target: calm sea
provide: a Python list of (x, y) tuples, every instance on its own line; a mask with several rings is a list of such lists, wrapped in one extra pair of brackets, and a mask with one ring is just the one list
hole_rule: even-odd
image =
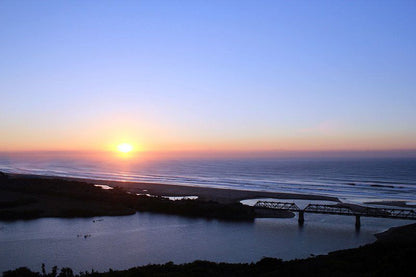
[(135, 181), (210, 187), (228, 188), (248, 190), (274, 191), (336, 196), (345, 201), (360, 203), (367, 201), (382, 200), (401, 200), (413, 203), (416, 202), (416, 158), (291, 158), (281, 159), (277, 158), (191, 159), (159, 159), (149, 160), (104, 158), (91, 155), (58, 155), (49, 153), (17, 154), (4, 154), (0, 155), (0, 171), (8, 172), (60, 176), (65, 176), (126, 181)]

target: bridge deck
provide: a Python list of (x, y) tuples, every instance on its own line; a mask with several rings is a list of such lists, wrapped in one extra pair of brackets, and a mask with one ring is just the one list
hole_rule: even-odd
[(288, 211), (295, 212), (313, 213), (324, 214), (347, 215), (354, 216), (373, 217), (416, 220), (416, 211), (411, 209), (382, 208), (365, 207), (359, 210), (352, 210), (351, 208), (338, 206), (334, 205), (312, 204), (307, 205), (304, 209), (300, 209), (295, 203), (280, 202), (268, 201), (258, 201), (255, 205), (255, 207), (266, 208), (271, 209)]

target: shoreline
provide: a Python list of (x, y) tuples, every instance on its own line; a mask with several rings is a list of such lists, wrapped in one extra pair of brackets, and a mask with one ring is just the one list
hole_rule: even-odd
[[(31, 219), (49, 217), (59, 217), (63, 218), (78, 217), (110, 216), (129, 215), (139, 211), (166, 214), (172, 214), (190, 217), (208, 218), (233, 221), (251, 221), (258, 217), (294, 217), (293, 213), (289, 211), (276, 211), (272, 214), (264, 214), (261, 210), (241, 204), (237, 199), (249, 197), (297, 197), (310, 198), (304, 195), (299, 196), (228, 190), (201, 188), (155, 184), (110, 182), (106, 181), (74, 178), (63, 178), (47, 176), (19, 175), (11, 175), (0, 173), (0, 220), (10, 220)], [(198, 199), (194, 200), (185, 199), (174, 201), (162, 196), (171, 195), (179, 196), (197, 193)], [(99, 184), (113, 187), (113, 189), (103, 189)], [(144, 189), (148, 195), (143, 195)]]
[(7, 175), (13, 178), (29, 178), (52, 179), (56, 179), (81, 182), (92, 184), (107, 185), (113, 187), (119, 187), (131, 193), (135, 193), (149, 194), (157, 196), (198, 196), (198, 200), (209, 201), (215, 201), (224, 204), (236, 203), (242, 200), (248, 199), (263, 198), (290, 199), (332, 201), (340, 203), (342, 202), (336, 197), (322, 195), (279, 192), (262, 191), (209, 187), (169, 184), (138, 182), (130, 182), (83, 178), (27, 174), (8, 173)]

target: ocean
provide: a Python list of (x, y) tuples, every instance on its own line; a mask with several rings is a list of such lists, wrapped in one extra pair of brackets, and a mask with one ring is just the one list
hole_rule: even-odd
[(404, 201), (410, 204), (416, 204), (416, 158), (284, 158), (207, 158), (203, 159), (191, 158), (141, 159), (105, 158), (97, 155), (75, 154), (49, 153), (0, 153), (0, 171), (8, 173), (16, 173), (112, 180), (145, 182), (235, 189), (279, 192), (302, 193), (335, 196), (345, 202), (360, 203), (371, 201)]

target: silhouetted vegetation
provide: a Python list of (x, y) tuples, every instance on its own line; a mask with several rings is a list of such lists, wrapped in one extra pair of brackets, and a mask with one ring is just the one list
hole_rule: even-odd
[(7, 180), (8, 179), (8, 175), (0, 171), (0, 182), (4, 180)]
[(129, 194), (124, 190), (117, 187), (111, 190), (104, 190), (91, 184), (84, 182), (60, 179), (27, 177), (7, 178), (0, 179), (0, 191), (13, 194), (14, 199), (0, 200), (0, 220), (26, 219), (44, 217), (88, 217), (108, 215), (129, 215), (141, 211), (180, 215), (192, 217), (200, 217), (230, 220), (252, 220), (256, 216), (253, 208), (238, 203), (224, 204), (212, 201), (190, 200), (180, 200), (174, 201), (161, 197), (138, 196), (133, 194)]
[(15, 207), (31, 204), (36, 202), (36, 199), (32, 198), (20, 198), (15, 200), (9, 201), (4, 201), (0, 202), (0, 209)]
[(223, 276), (416, 276), (416, 269), (414, 262), (416, 255), (416, 223), (403, 227), (395, 228), (379, 236), (379, 240), (372, 244), (353, 249), (337, 251), (329, 254), (301, 260), (284, 261), (273, 258), (264, 258), (257, 263), (243, 264), (217, 263), (205, 261), (195, 261), (191, 263), (176, 265), (171, 262), (161, 265), (149, 265), (118, 271), (112, 270), (102, 273), (94, 272), (84, 272), (74, 275), (71, 269), (63, 268), (58, 275), (57, 267), (53, 268), (51, 273), (46, 273), (43, 267), (42, 273), (33, 272), (26, 268), (21, 268), (5, 272), (3, 277), (20, 276), (46, 276), (50, 277), (63, 276), (69, 277), (78, 276), (97, 276), (104, 277), (137, 276)]

